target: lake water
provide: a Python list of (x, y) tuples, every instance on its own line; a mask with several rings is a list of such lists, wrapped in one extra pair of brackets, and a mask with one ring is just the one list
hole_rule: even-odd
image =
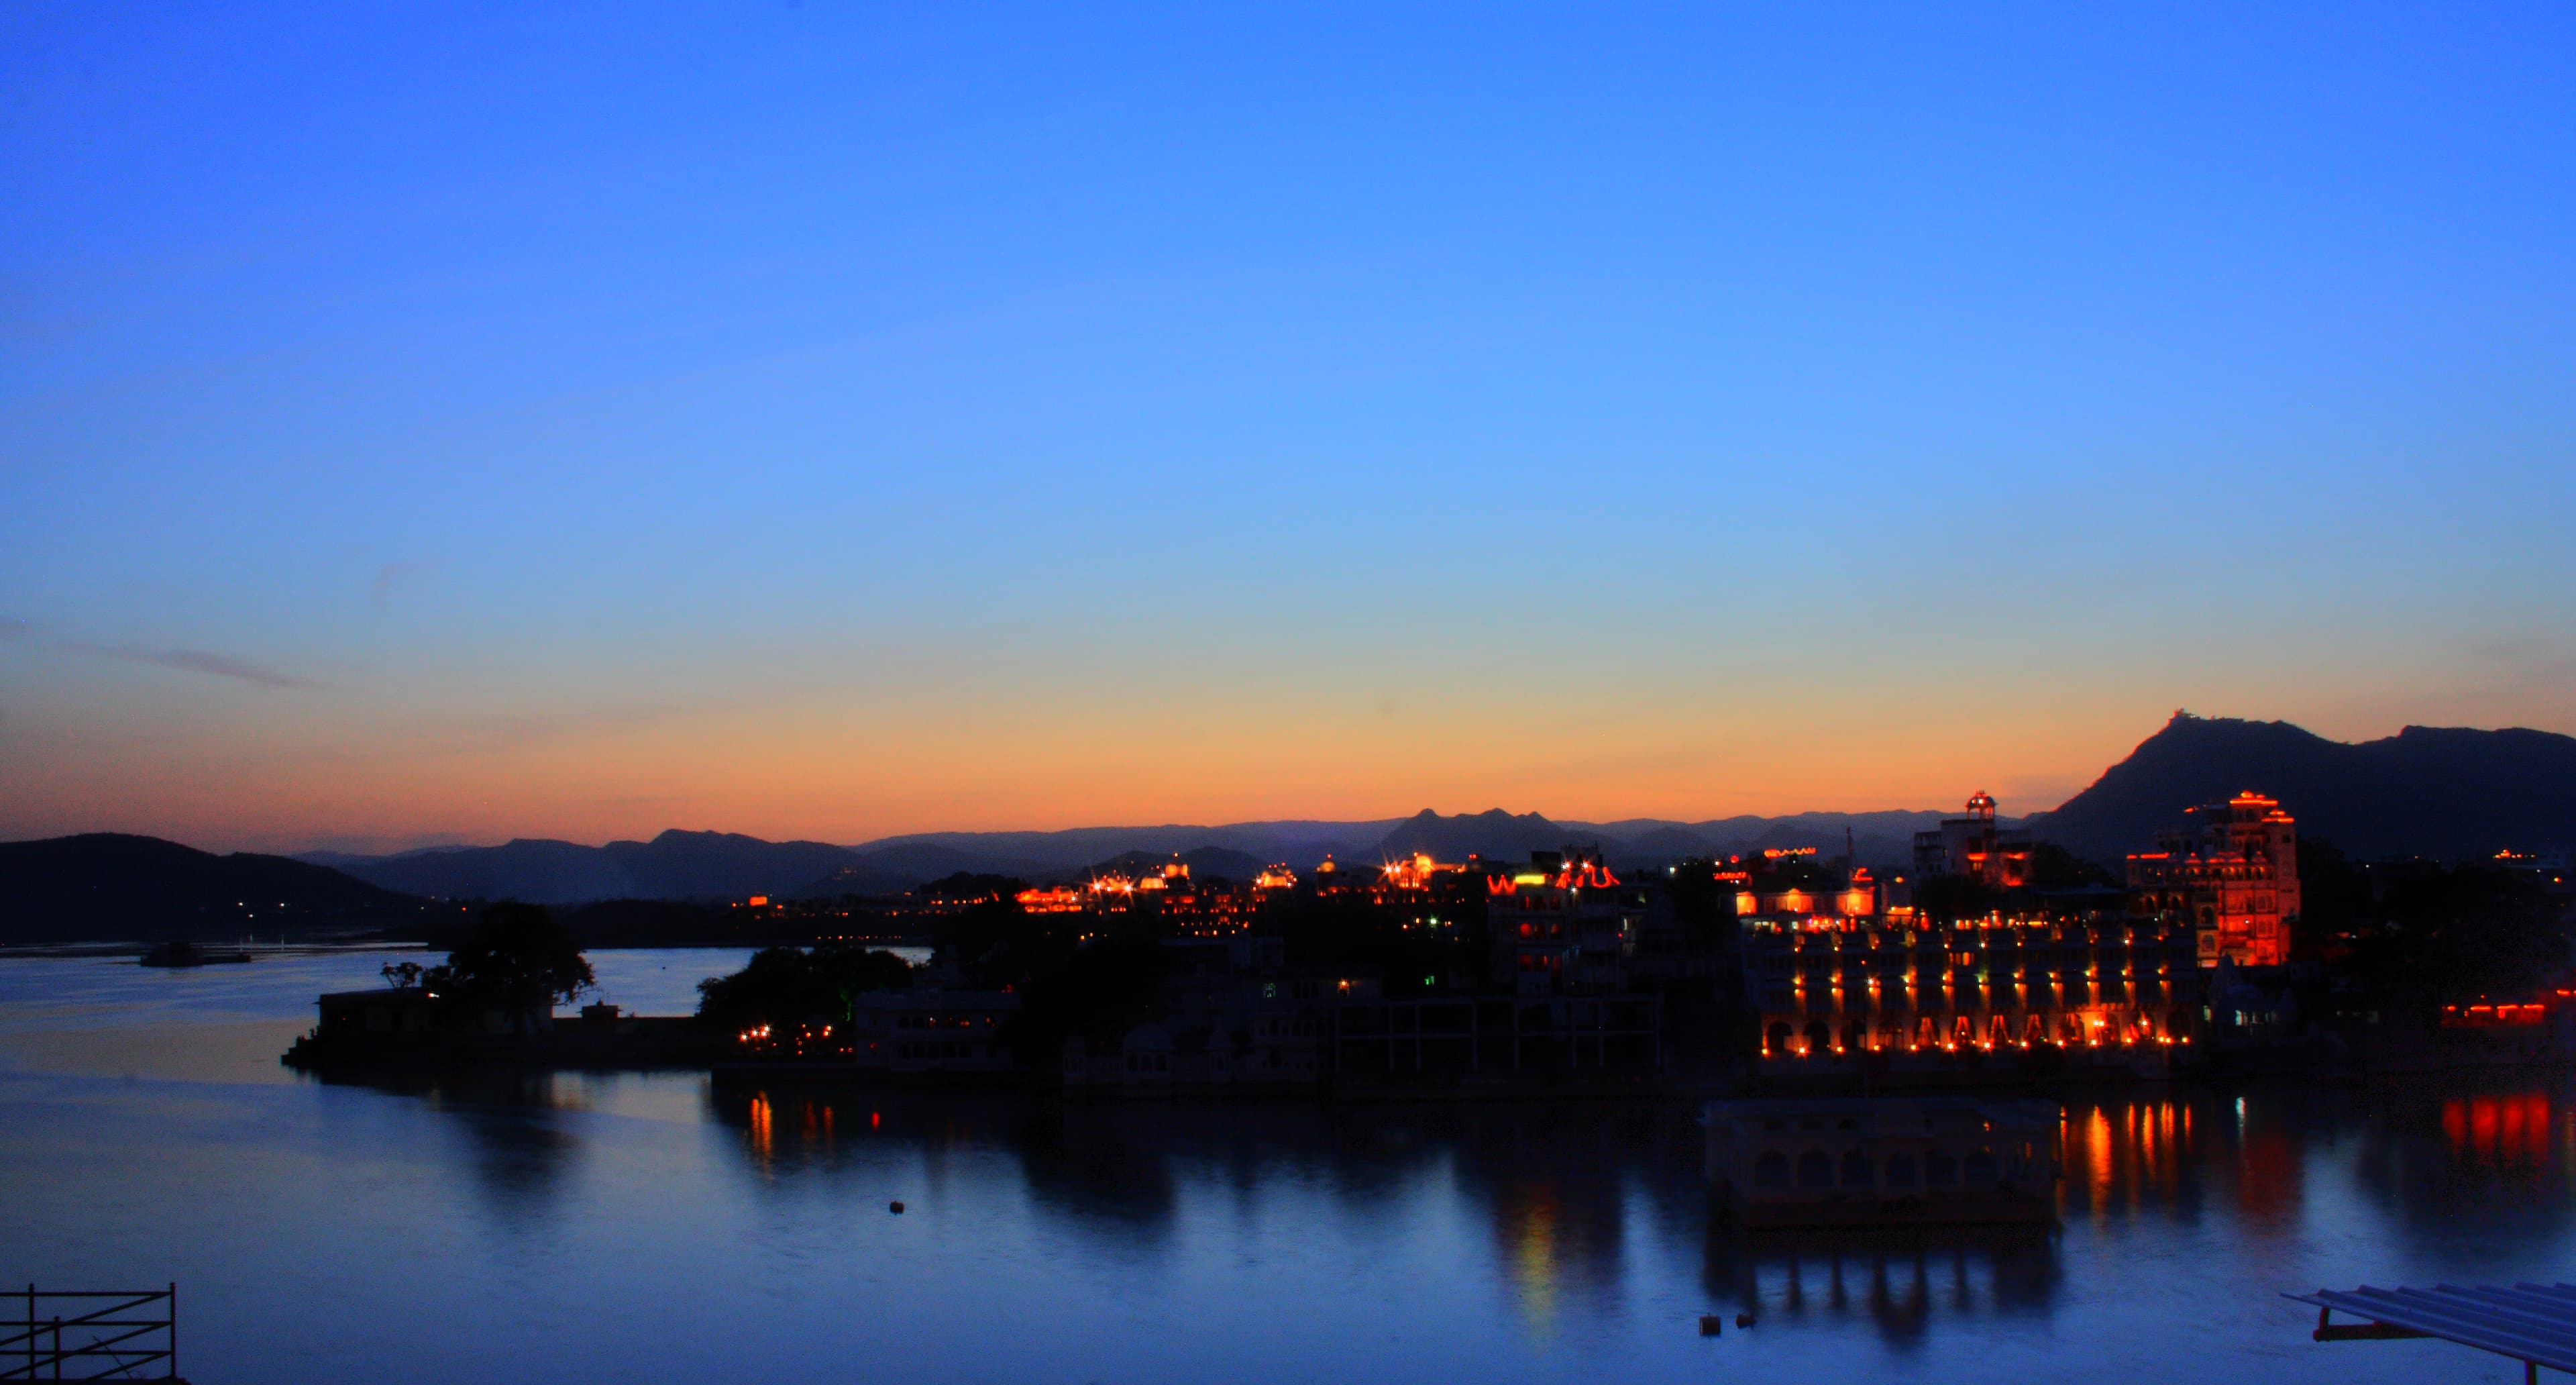
[[(541, 1380), (1263, 1381), (2040, 1379), (2095, 1376), (2274, 1381), (2519, 1380), (2520, 1366), (2439, 1342), (2311, 1343), (2314, 1312), (2277, 1294), (2326, 1285), (2576, 1280), (2576, 1090), (2560, 1080), (2130, 1092), (2069, 1099), (2061, 1225), (2051, 1231), (1739, 1237), (1711, 1230), (1689, 1109), (1626, 1105), (1063, 1104), (1022, 1098), (715, 1089), (699, 1075), (582, 1075), (385, 1089), (313, 1082), (277, 1066), (320, 991), (370, 985), (386, 956), (346, 954), (169, 973), (97, 959), (0, 959), (0, 1283), (72, 1288), (180, 1283), (182, 1369), (198, 1382)], [(685, 1010), (697, 978), (739, 965), (742, 953), (633, 950), (592, 955), (610, 998), (649, 1014)], [(1697, 1336), (1699, 1314), (1725, 1314), (1722, 1338)]]

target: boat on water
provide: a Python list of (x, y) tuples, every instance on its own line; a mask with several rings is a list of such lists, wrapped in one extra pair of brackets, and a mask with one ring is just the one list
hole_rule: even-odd
[(1747, 1227), (2000, 1224), (2053, 1221), (2062, 1166), (2061, 1107), (2047, 1101), (1989, 1101), (1963, 1096), (1713, 1100), (1703, 1109), (1707, 1171), (1718, 1215)]
[(249, 963), (253, 956), (246, 950), (209, 950), (184, 940), (158, 944), (139, 959), (139, 966), (179, 968), (207, 965)]

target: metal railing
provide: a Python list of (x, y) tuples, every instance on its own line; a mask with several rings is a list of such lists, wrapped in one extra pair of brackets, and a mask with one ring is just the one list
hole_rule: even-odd
[(0, 1319), (0, 1380), (176, 1379), (175, 1328), (175, 1283), (159, 1291), (40, 1291), (31, 1283), (23, 1291), (0, 1294), (17, 1313)]

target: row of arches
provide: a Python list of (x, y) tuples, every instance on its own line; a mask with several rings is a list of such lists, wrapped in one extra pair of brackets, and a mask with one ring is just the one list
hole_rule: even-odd
[(2187, 1009), (2178, 1008), (2161, 1014), (2146, 1010), (2114, 1014), (2031, 1012), (2021, 1015), (1924, 1015), (1883, 1019), (1875, 1025), (1863, 1018), (1849, 1018), (1838, 1027), (1822, 1018), (1798, 1026), (1776, 1019), (1763, 1032), (1764, 1057), (1804, 1057), (1838, 1055), (1856, 1051), (1901, 1051), (2026, 1048), (2055, 1044), (2067, 1047), (2119, 1044), (2187, 1042), (2192, 1016)]

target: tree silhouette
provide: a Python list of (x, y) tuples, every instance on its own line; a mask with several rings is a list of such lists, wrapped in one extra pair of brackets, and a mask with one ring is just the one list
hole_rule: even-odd
[(736, 1032), (762, 1023), (790, 1027), (816, 1015), (832, 1023), (848, 1023), (856, 996), (867, 991), (908, 988), (911, 983), (911, 967), (888, 951), (819, 947), (810, 951), (778, 946), (757, 952), (740, 972), (699, 982), (699, 1018)]
[(448, 962), (423, 976), (433, 992), (501, 1009), (512, 1015), (523, 1038), (529, 1033), (531, 1012), (573, 999), (596, 983), (593, 972), (570, 933), (544, 907), (507, 901), (487, 907), (465, 942), (450, 954)]

